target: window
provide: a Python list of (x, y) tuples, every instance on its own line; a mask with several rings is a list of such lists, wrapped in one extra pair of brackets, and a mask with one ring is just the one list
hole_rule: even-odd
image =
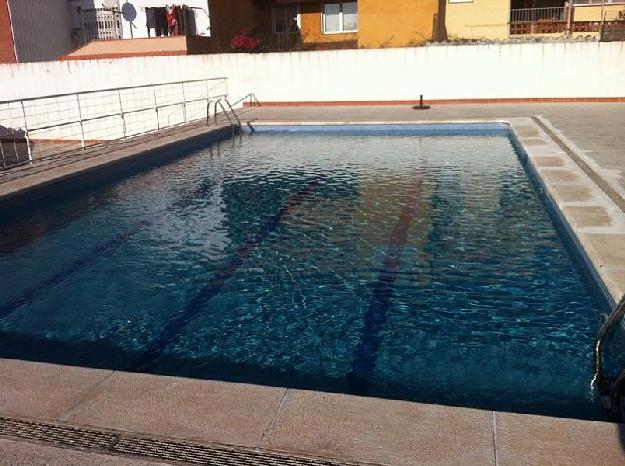
[(273, 11), (273, 30), (275, 34), (280, 34), (297, 33), (299, 30), (299, 9), (297, 5), (275, 5)]
[(327, 34), (349, 32), (356, 32), (358, 29), (358, 21), (357, 2), (340, 2), (338, 3), (328, 3), (324, 5), (323, 16), (323, 32)]
[(575, 5), (599, 5), (603, 3), (604, 4), (617, 4), (624, 3), (624, 1), (622, 0), (574, 0), (573, 3)]

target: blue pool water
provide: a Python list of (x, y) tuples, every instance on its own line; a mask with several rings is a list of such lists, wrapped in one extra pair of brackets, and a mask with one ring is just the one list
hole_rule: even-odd
[(29, 214), (5, 216), (0, 226), (0, 356), (87, 366), (343, 392), (463, 406), (594, 419), (603, 417), (590, 392), (592, 342), (605, 311), (590, 282), (564, 247), (536, 188), (504, 129), (459, 127), (401, 130), (389, 127), (302, 131), (266, 131), (219, 143), (166, 162), (119, 174), (118, 178), (93, 184), (89, 188), (61, 194)]

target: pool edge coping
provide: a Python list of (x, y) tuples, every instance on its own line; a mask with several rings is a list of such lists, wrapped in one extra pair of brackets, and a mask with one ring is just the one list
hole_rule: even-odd
[[(70, 370), (75, 383), (84, 381), (82, 390), (68, 395), (53, 407), (45, 407), (57, 413), (42, 411), (40, 404), (30, 404), (23, 399), (21, 408), (6, 409), (0, 396), (0, 419), (59, 425), (71, 429), (86, 429), (148, 439), (244, 449), (267, 453), (288, 454), (360, 464), (394, 464), (424, 463), (441, 454), (450, 460), (444, 464), (457, 464), (467, 457), (480, 458), (472, 464), (496, 464), (493, 457), (509, 455), (519, 450), (524, 454), (529, 443), (544, 456), (544, 442), (559, 444), (553, 451), (562, 454), (561, 448), (568, 449), (571, 459), (578, 453), (587, 453), (589, 435), (595, 439), (591, 445), (619, 461), (604, 464), (621, 464), (625, 457), (625, 447), (619, 439), (625, 425), (599, 421), (525, 414), (297, 389), (289, 389), (249, 384), (104, 370), (0, 358), (0, 368), (11, 374), (11, 381), (0, 382), (0, 386), (10, 384), (33, 395), (45, 396), (53, 385), (58, 396), (58, 380), (49, 378)], [(0, 437), (19, 441), (36, 442), (76, 449), (82, 448), (53, 438), (48, 440), (0, 433)], [(66, 384), (59, 391), (72, 391)], [(251, 405), (257, 413), (251, 416)], [(243, 418), (250, 425), (241, 425)], [(590, 464), (583, 462), (567, 464)]]

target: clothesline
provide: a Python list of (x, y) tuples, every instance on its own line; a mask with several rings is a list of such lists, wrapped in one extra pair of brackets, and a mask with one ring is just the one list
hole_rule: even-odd
[(154, 29), (156, 37), (172, 35), (187, 35), (191, 34), (195, 26), (195, 15), (192, 9), (185, 5), (179, 6), (175, 4), (167, 7), (145, 7), (146, 17), (146, 25), (148, 33), (148, 37), (151, 37), (151, 29)]

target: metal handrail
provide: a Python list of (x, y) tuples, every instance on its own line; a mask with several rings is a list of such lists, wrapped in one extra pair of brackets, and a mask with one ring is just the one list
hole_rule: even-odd
[[(227, 99), (227, 79), (221, 77), (92, 90), (72, 93), (52, 94), (21, 99), (0, 101), (0, 118), (7, 127), (6, 134), (0, 132), (0, 169), (33, 162), (33, 139), (39, 144), (49, 141), (52, 146), (60, 141), (80, 142), (80, 148), (149, 133), (167, 127), (171, 127), (203, 119), (202, 115), (197, 116), (197, 104), (206, 101), (208, 106), (213, 99)], [(180, 107), (180, 115), (174, 123), (169, 120), (162, 122), (162, 109)], [(89, 122), (101, 122), (99, 131), (105, 136), (92, 138), (87, 134)], [(137, 117), (129, 119), (129, 115), (139, 115), (148, 112), (154, 112), (149, 121), (140, 121), (137, 128)], [(58, 155), (73, 150), (73, 148), (54, 146), (48, 155)], [(13, 144), (14, 160), (8, 163), (7, 152), (7, 143), (12, 139)], [(18, 150), (15, 139), (16, 135), (23, 135), (20, 144), (25, 144), (22, 155)], [(70, 138), (62, 131), (75, 126), (77, 130)], [(127, 108), (126, 99), (133, 99), (138, 108), (134, 104)], [(40, 134), (49, 132), (61, 134), (60, 138), (48, 133), (42, 138)], [(108, 125), (105, 120), (115, 118), (114, 125)], [(167, 94), (159, 99), (158, 92), (162, 90)], [(132, 131), (129, 131), (128, 120), (132, 121)], [(188, 113), (191, 105), (195, 106), (192, 114)], [(3, 117), (1, 111), (7, 112), (7, 116)], [(127, 92), (139, 89), (139, 93)], [(172, 115), (179, 113), (173, 110)], [(219, 94), (211, 95), (212, 91)], [(91, 102), (97, 102), (96, 107)]]
[(608, 318), (601, 327), (595, 339), (594, 348), (594, 373), (591, 385), (595, 387), (603, 397), (609, 401), (608, 409), (613, 412), (618, 410), (618, 398), (620, 395), (621, 388), (625, 386), (625, 367), (622, 371), (612, 386), (603, 376), (602, 359), (602, 347), (604, 339), (613, 326), (625, 316), (625, 295), (622, 298)]
[[(241, 128), (242, 125), (240, 120), (232, 105), (231, 105), (226, 97), (220, 97), (213, 101), (214, 114), (214, 121), (216, 125), (218, 123), (218, 119), (217, 106), (221, 107), (223, 113), (228, 120), (231, 126)], [(211, 102), (209, 101), (207, 105), (207, 125), (210, 124), (210, 108)], [(225, 106), (224, 108), (223, 102), (225, 102), (229, 109), (231, 114), (229, 114)], [(234, 121), (231, 116), (232, 115), (234, 117)], [(236, 126), (235, 123), (235, 119), (236, 121)]]
[[(156, 108), (161, 109), (181, 105), (181, 102), (177, 102), (173, 103), (146, 107), (132, 110), (109, 113), (89, 118), (83, 118), (79, 120), (84, 123), (119, 116), (123, 118), (127, 115), (153, 110)], [(43, 131), (49, 129), (62, 127), (77, 124), (79, 121), (75, 120), (39, 127), (29, 128), (29, 131)], [(185, 100), (184, 102), (189, 103), (197, 102), (207, 100), (206, 98)], [(226, 96), (226, 94), (220, 94), (209, 99)]]
[(66, 97), (78, 94), (79, 95), (83, 95), (104, 92), (108, 92), (119, 91), (142, 88), (147, 88), (159, 86), (177, 85), (194, 83), (207, 81), (226, 80), (228, 79), (225, 77), (214, 77), (216, 78), (211, 78), (191, 80), (144, 84), (142, 85), (108, 88), (94, 90), (55, 94), (51, 94), (34, 97), (20, 99), (16, 99), (4, 101), (0, 101), (0, 104), (7, 104), (19, 102), (26, 102), (36, 100), (53, 98)]
[(232, 108), (245, 100), (249, 98), (253, 106), (262, 106), (262, 104), (259, 100), (254, 93), (249, 93), (232, 104)]

